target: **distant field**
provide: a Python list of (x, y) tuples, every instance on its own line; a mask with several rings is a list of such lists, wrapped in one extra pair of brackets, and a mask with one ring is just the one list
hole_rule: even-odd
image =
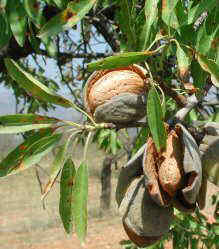
[[(55, 248), (59, 249), (74, 248), (80, 248), (80, 245), (75, 235), (70, 239), (67, 238), (62, 227), (58, 212), (59, 192), (59, 184), (57, 183), (49, 194), (46, 200), (46, 210), (43, 210), (42, 204), (40, 200), (40, 190), (35, 173), (34, 167), (19, 174), (0, 179), (1, 184), (0, 195), (1, 202), (0, 207), (0, 249), (20, 249)], [(119, 245), (119, 241), (126, 238), (122, 228), (116, 207), (115, 201), (112, 202), (112, 209), (108, 217), (102, 218), (99, 217), (100, 211), (99, 207), (100, 203), (100, 172), (102, 165), (102, 161), (104, 157), (104, 153), (98, 150), (95, 146), (91, 146), (89, 150), (88, 163), (89, 161), (89, 198), (88, 205), (89, 209), (88, 214), (89, 219), (88, 236), (87, 241), (91, 240), (92, 243), (89, 242), (87, 248), (109, 248), (103, 245), (109, 243), (111, 248), (123, 248)], [(7, 155), (7, 148), (11, 149), (16, 142), (9, 136), (0, 136), (0, 141), (1, 157)], [(81, 159), (82, 151), (82, 146), (77, 146), (72, 155), (75, 163), (79, 164)], [(48, 167), (52, 160), (52, 156), (50, 155), (40, 162), (41, 167), (49, 173)], [(38, 171), (41, 179), (44, 184), (48, 181), (48, 176), (41, 170)], [(104, 235), (106, 231), (107, 234), (113, 233), (114, 230), (116, 235), (111, 235), (108, 242), (99, 238)], [(116, 180), (117, 173), (115, 171), (112, 178), (113, 192), (115, 192)], [(118, 246), (112, 247), (116, 242)], [(114, 193), (112, 197), (114, 199)]]

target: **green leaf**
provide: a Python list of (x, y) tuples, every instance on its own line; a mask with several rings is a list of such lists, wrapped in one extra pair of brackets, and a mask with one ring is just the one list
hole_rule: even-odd
[(57, 94), (52, 90), (33, 77), (31, 74), (23, 70), (16, 62), (11, 59), (7, 58), (6, 60), (5, 58), (5, 64), (7, 68), (9, 75), (23, 88), (30, 94), (36, 98), (42, 101), (48, 102), (65, 107), (70, 107), (74, 104), (68, 100)]
[(62, 172), (60, 184), (60, 194), (59, 211), (62, 222), (66, 232), (69, 234), (72, 233), (73, 227), (73, 204), (74, 206), (73, 199), (73, 194), (76, 171), (75, 168), (73, 161), (69, 158), (65, 163)]
[(78, 1), (72, 1), (69, 3), (67, 8), (62, 12), (54, 17), (50, 20), (42, 27), (38, 36), (41, 38), (43, 37), (47, 37), (56, 35), (61, 32), (71, 28), (81, 20), (89, 11), (93, 6), (96, 1), (97, 0), (82, 0)]
[(83, 242), (86, 236), (87, 230), (87, 206), (88, 186), (88, 172), (87, 165), (83, 162), (78, 169), (76, 175), (75, 182), (75, 186), (73, 196), (74, 201), (73, 210), (73, 214), (75, 225), (76, 233), (81, 242)]
[(179, 42), (176, 41), (177, 47), (176, 55), (178, 64), (179, 73), (181, 78), (183, 78), (187, 76), (189, 72), (189, 67), (191, 63), (191, 59), (188, 54), (188, 52), (185, 47), (184, 49), (182, 46), (180, 46)]
[(147, 138), (149, 134), (149, 129), (147, 125), (146, 127), (142, 127), (140, 131), (138, 133), (136, 141), (134, 146), (135, 146), (132, 151), (132, 155), (134, 156), (134, 155), (146, 142)]
[(49, 128), (47, 129), (43, 129), (33, 135), (29, 137), (21, 144), (11, 152), (8, 154), (6, 158), (1, 161), (0, 166), (0, 177), (18, 173), (32, 166), (40, 161), (42, 157), (51, 151), (60, 139), (61, 138), (61, 134), (57, 134), (53, 135), (54, 129)]
[(101, 129), (99, 133), (97, 138), (98, 140), (98, 144), (101, 145), (105, 139), (109, 136), (110, 136), (111, 133), (109, 129)]
[(163, 116), (162, 109), (160, 101), (159, 96), (155, 88), (156, 87), (152, 87), (149, 92), (148, 94), (147, 105), (147, 115), (148, 123), (154, 142), (158, 151), (162, 151), (161, 150), (166, 148), (166, 141), (167, 137), (166, 132), (162, 118)]
[(69, 0), (53, 0), (53, 1), (56, 5), (58, 8), (62, 9), (67, 7)]
[(175, 12), (175, 8), (179, 0), (162, 0), (162, 20), (169, 26), (175, 29), (177, 29), (179, 27), (179, 23)]
[(57, 52), (58, 52), (57, 46), (54, 40), (55, 39), (53, 39), (50, 37), (42, 37), (41, 39), (44, 44), (46, 49), (48, 53), (51, 57), (55, 57), (57, 56)]
[(214, 61), (209, 59), (204, 56), (205, 55), (199, 54), (197, 52), (197, 59), (199, 63), (203, 70), (207, 71), (211, 76), (211, 80), (213, 84), (217, 87), (219, 87), (219, 65), (214, 62)]
[(66, 158), (66, 153), (67, 155), (69, 145), (71, 140), (71, 136), (70, 136), (65, 143), (66, 144), (61, 145), (58, 152), (55, 157), (51, 166), (50, 177), (50, 178), (47, 184), (46, 185), (44, 190), (42, 194), (42, 200), (44, 200), (47, 195), (50, 191), (58, 176), (61, 170), (67, 159)]
[(28, 15), (36, 26), (39, 28), (41, 26), (42, 22), (42, 12), (40, 6), (40, 1), (38, 0), (23, 0), (23, 4), (26, 11)]
[(0, 49), (7, 45), (12, 35), (8, 20), (7, 19), (6, 15), (2, 13), (2, 15), (0, 12), (0, 31), (1, 29), (0, 36)]
[(127, 0), (121, 0), (120, 2), (119, 0), (120, 8), (119, 14), (118, 16), (119, 18), (120, 28), (122, 32), (126, 37), (126, 41), (128, 48), (129, 52), (131, 50), (135, 50), (136, 48), (136, 43), (137, 41), (135, 31), (135, 23), (134, 16), (131, 12), (131, 5), (133, 1)]
[(9, 10), (8, 11), (9, 21), (11, 28), (13, 34), (17, 42), (21, 47), (24, 45), (26, 37), (27, 19), (26, 14), (24, 10), (23, 5), (19, 2), (21, 1), (9, 1), (9, 7), (8, 5)]
[(31, 45), (31, 47), (36, 51), (34, 52), (39, 52), (39, 48), (40, 46), (41, 40), (35, 36), (35, 34), (33, 30), (33, 26), (31, 22), (28, 22), (28, 26), (29, 32), (28, 39)]
[(204, 11), (208, 11), (209, 12), (215, 7), (217, 7), (218, 3), (218, 1), (212, 0), (202, 0), (202, 1), (191, 9), (189, 10), (188, 17), (188, 24), (190, 24), (194, 22)]
[(210, 31), (207, 26), (208, 26), (207, 24), (208, 18), (203, 25), (202, 25), (198, 31), (197, 35), (196, 48), (201, 54), (205, 55), (209, 55), (209, 52), (212, 51), (214, 56), (212, 57), (215, 58), (215, 53), (217, 49), (218, 45), (217, 46), (217, 41), (219, 34), (219, 27), (217, 26), (214, 30)]
[(176, 13), (179, 26), (182, 26), (187, 25), (188, 21), (188, 17), (185, 7), (185, 2), (181, 1), (178, 1), (176, 6), (175, 9), (175, 13)]
[(56, 123), (61, 121), (61, 120), (54, 118), (40, 115), (34, 114), (28, 113), (30, 114), (22, 114), (10, 115), (0, 116), (0, 125), (7, 126), (14, 126), (32, 124), (39, 124)]
[(113, 155), (116, 155), (117, 149), (117, 135), (115, 131), (111, 130), (110, 133), (110, 148)]
[(193, 83), (195, 87), (197, 87), (202, 88), (206, 81), (207, 75), (207, 73), (203, 70), (202, 69), (199, 63), (195, 60), (193, 60), (191, 64), (191, 74), (193, 79)]
[(7, 4), (7, 0), (0, 0), (0, 14), (1, 12), (1, 11), (5, 9)]
[(154, 55), (160, 52), (160, 48), (156, 49), (158, 50), (151, 51), (135, 52), (130, 52), (118, 54), (114, 56), (110, 56), (100, 60), (88, 64), (88, 70), (91, 71), (105, 69), (112, 69), (118, 67), (122, 67), (130, 65), (134, 63), (145, 61), (147, 57)]
[(142, 34), (141, 34), (143, 42), (142, 46), (142, 50), (145, 50), (148, 46), (150, 44), (148, 44), (151, 32), (152, 25), (157, 21), (158, 17), (158, 7), (157, 7), (159, 0), (147, 0), (147, 1), (144, 8), (145, 8), (145, 24), (143, 28)]
[(52, 124), (33, 124), (31, 125), (27, 125), (11, 126), (1, 126), (0, 124), (0, 134), (11, 134), (20, 133), (36, 129), (39, 129), (51, 127), (54, 125)]

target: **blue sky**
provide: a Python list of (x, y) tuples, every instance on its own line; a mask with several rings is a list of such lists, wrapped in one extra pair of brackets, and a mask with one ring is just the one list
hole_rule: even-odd
[[(1, 85), (0, 86), (0, 115), (14, 114), (15, 112), (15, 98), (14, 98), (12, 90), (8, 89), (7, 89)], [(49, 116), (55, 116), (59, 118), (77, 121), (81, 120), (81, 115), (78, 115), (78, 112), (75, 112), (74, 110), (62, 108), (57, 106), (56, 110), (55, 111), (51, 111), (48, 113), (43, 113), (48, 115)], [(59, 72), (57, 67), (52, 59), (48, 59), (46, 67), (43, 61), (44, 60), (39, 61), (40, 65), (45, 69), (45, 76), (50, 78), (54, 80), (59, 83)], [(107, 46), (102, 37), (97, 37), (101, 44), (97, 44), (97, 43), (98, 42), (93, 39), (92, 38), (90, 43), (92, 47), (95, 52), (105, 52)], [(77, 30), (71, 30), (70, 33), (71, 39), (76, 43), (78, 43), (80, 38), (80, 26), (79, 24)], [(68, 98), (72, 99), (68, 89), (60, 85), (61, 87), (59, 94), (63, 95), (67, 98)], [(74, 65), (81, 64), (82, 59), (74, 59)], [(64, 47), (62, 52), (67, 52), (69, 51), (64, 51)], [(33, 65), (34, 67), (34, 63), (33, 61)]]

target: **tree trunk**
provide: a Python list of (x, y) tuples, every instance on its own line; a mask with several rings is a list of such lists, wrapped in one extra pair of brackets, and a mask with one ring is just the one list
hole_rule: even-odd
[(104, 216), (110, 210), (111, 196), (111, 171), (112, 157), (110, 156), (106, 156), (103, 162), (103, 165), (101, 173), (101, 184), (102, 190), (101, 188), (100, 205), (100, 216)]

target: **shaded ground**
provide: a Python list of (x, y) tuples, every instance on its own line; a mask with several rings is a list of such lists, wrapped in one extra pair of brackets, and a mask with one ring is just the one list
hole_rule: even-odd
[[(90, 176), (89, 183), (89, 204), (88, 202), (89, 212), (88, 235), (84, 247), (81, 246), (75, 235), (68, 237), (65, 234), (58, 214), (59, 184), (55, 184), (53, 191), (49, 194), (46, 203), (46, 210), (43, 209), (40, 199), (40, 189), (35, 174), (35, 168), (23, 172), (22, 174), (0, 179), (1, 183), (0, 196), (0, 249), (74, 249), (78, 248), (99, 249), (105, 249), (109, 248), (118, 249), (125, 248), (119, 243), (123, 240), (128, 239), (122, 228), (121, 220), (118, 215), (114, 199), (114, 195), (116, 182), (116, 172), (113, 176), (113, 182), (112, 211), (104, 218), (99, 217), (100, 180), (100, 171), (104, 154), (93, 147), (89, 153)], [(73, 157), (76, 163), (80, 161), (81, 150), (78, 148)], [(46, 183), (47, 177), (45, 173), (40, 169), (39, 173), (43, 182)], [(47, 166), (50, 159), (49, 157), (41, 163), (42, 167), (48, 170)], [(215, 191), (211, 186), (208, 196)], [(205, 211), (210, 212), (210, 205), (208, 205)]]

